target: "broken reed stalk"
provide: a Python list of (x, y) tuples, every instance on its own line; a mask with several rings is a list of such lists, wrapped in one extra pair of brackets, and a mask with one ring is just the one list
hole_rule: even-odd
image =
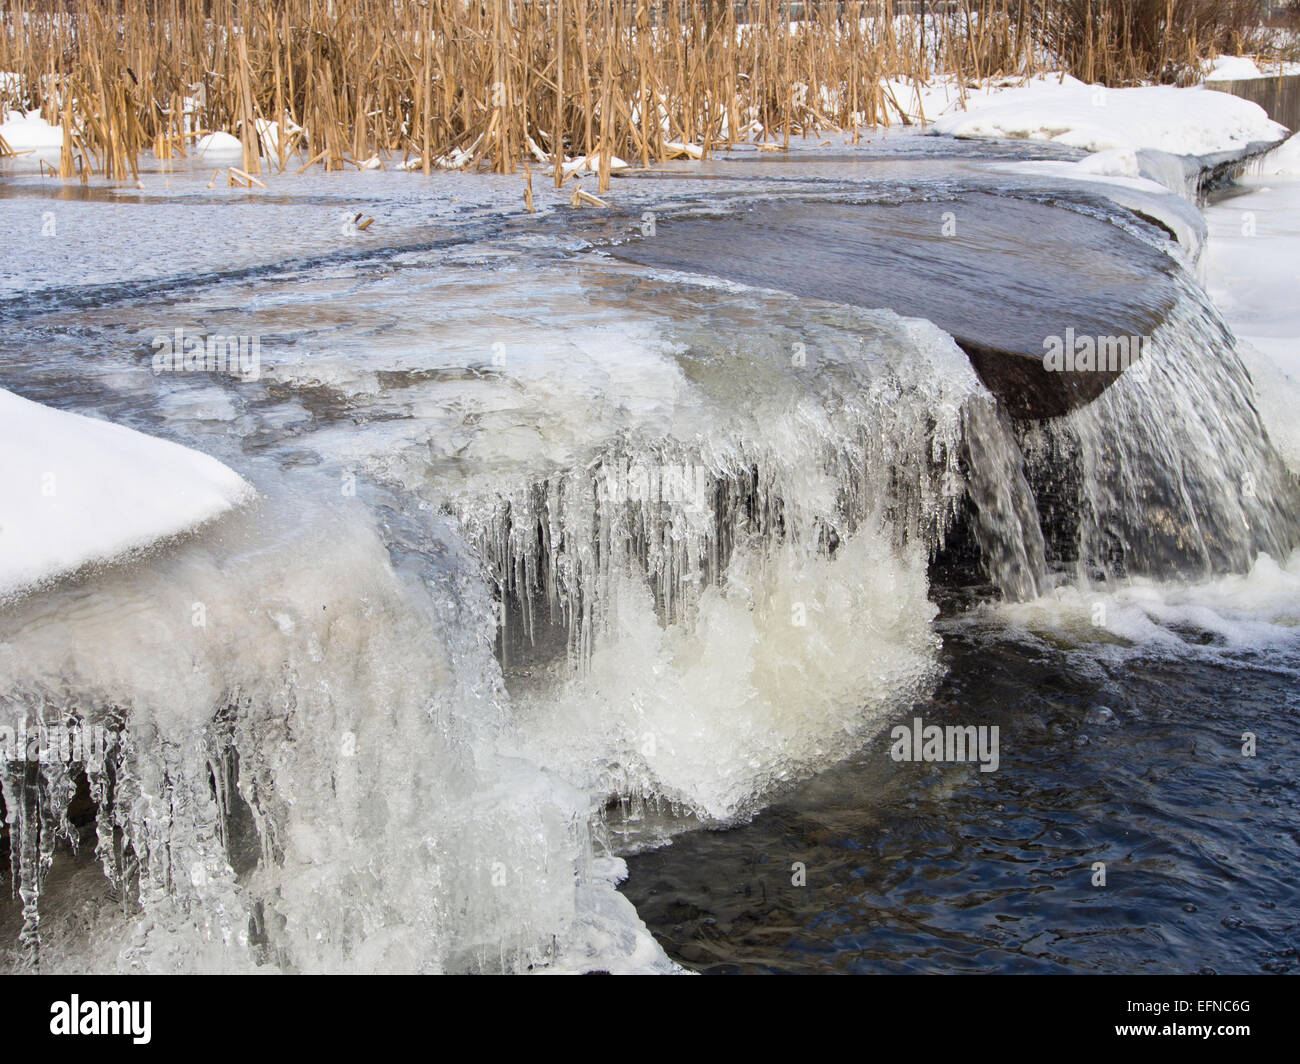
[(0, 107), (41, 107), (47, 120), (65, 127), (60, 176), (134, 177), (141, 152), (182, 153), (199, 130), (226, 130), (240, 138), (246, 174), (297, 165), (296, 153), (331, 171), (384, 152), (418, 160), (418, 168), (483, 165), (510, 174), (530, 152), (563, 185), (565, 157), (593, 157), (601, 190), (607, 187), (615, 156), (645, 165), (680, 154), (684, 144), (701, 156), (748, 139), (788, 147), (790, 137), (885, 124), (908, 117), (883, 86), (887, 79), (924, 80), (941, 70), (962, 79), (1029, 74), (1051, 63), (1088, 80), (1120, 85), (1144, 78), (1174, 80), (1209, 52), (1244, 42), (1259, 11), (1256, 0), (806, 0), (795, 10), (783, 0), (274, 0), (14, 0), (0, 8), (0, 70), (16, 75), (16, 85), (0, 84)]

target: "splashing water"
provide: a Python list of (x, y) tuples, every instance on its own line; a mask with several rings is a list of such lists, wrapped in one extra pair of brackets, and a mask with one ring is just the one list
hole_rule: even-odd
[[(24, 969), (371, 971), (671, 970), (614, 883), (605, 804), (629, 796), (713, 823), (747, 817), (784, 787), (851, 753), (891, 711), (924, 693), (938, 676), (929, 567), (967, 518), (986, 576), (1006, 600), (1031, 600), (1059, 581), (1244, 571), (1262, 551), (1284, 558), (1297, 541), (1294, 479), (1274, 455), (1252, 406), (1250, 383), (1216, 314), (1190, 286), (1140, 363), (1093, 404), (1051, 424), (1015, 425), (997, 407), (949, 336), (928, 323), (729, 285), (647, 274), (585, 254), (561, 269), (504, 260), (343, 277), (347, 311), (324, 308), (295, 281), (259, 281), (255, 300), (199, 293), (188, 313), (221, 315), (226, 332), (265, 336), (263, 381), (225, 385), (105, 371), (88, 400), (155, 432), (176, 421), (259, 485), (262, 502), (165, 551), (92, 574), (0, 610), (0, 726), (100, 725), (119, 738), (96, 763), (8, 761), (0, 774), (20, 909), (10, 962)], [(60, 882), (58, 846), (82, 836), (70, 814), (83, 787), (95, 809), (94, 860)], [(54, 316), (27, 381), (37, 393), (76, 357)], [(109, 336), (141, 319), (135, 306), (81, 314)], [(94, 917), (63, 920), (60, 890)]]
[(1251, 381), (1220, 318), (1201, 293), (1185, 283), (1183, 297), (1145, 346), (1142, 359), (1097, 401), (1053, 425), (1060, 446), (1077, 448), (1081, 488), (1078, 556), (1081, 578), (1124, 575), (1209, 577), (1220, 572), (1245, 572), (1261, 552), (1283, 559), (1297, 543), (1296, 480), (1272, 446), (1255, 407)]

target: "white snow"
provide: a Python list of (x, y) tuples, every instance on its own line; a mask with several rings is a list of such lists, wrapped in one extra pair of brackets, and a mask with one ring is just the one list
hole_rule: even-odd
[(1249, 57), (1233, 56), (1219, 56), (1212, 61), (1204, 78), (1206, 82), (1219, 81), (1246, 80), (1279, 76), (1294, 75), (1300, 73), (1300, 62), (1279, 62), (1269, 63), (1262, 69), (1255, 60)]
[(1086, 84), (1068, 76), (1053, 75), (989, 95), (969, 95), (964, 110), (953, 110), (934, 121), (933, 132), (964, 138), (1002, 138), (1047, 141), (1096, 153), (1120, 149), (1155, 149), (1178, 155), (1205, 155), (1242, 149), (1253, 143), (1277, 141), (1288, 135), (1284, 127), (1270, 120), (1260, 106), (1229, 94), (1199, 87), (1185, 88), (1161, 86), (1115, 89)]
[[(1252, 171), (1254, 176), (1300, 176), (1300, 138), (1292, 137), (1279, 147), (1265, 156), (1255, 164)], [(1248, 179), (1243, 183), (1249, 186), (1256, 183)]]
[(1136, 152), (1129, 148), (1117, 148), (1092, 154), (1074, 164), (1079, 171), (1093, 175), (1136, 178), (1140, 176), (1139, 167)]
[(987, 94), (999, 91), (997, 85), (991, 85), (983, 90), (965, 90), (959, 81), (948, 75), (937, 75), (925, 82), (902, 79), (886, 80), (881, 84), (892, 109), (896, 106), (901, 114), (911, 121), (930, 122), (951, 109), (959, 107), (964, 94), (980, 92)]
[(1205, 81), (1219, 81), (1242, 80), (1263, 77), (1262, 73), (1257, 65), (1251, 58), (1242, 56), (1220, 56), (1211, 62), (1211, 68), (1205, 77)]
[(1242, 178), (1241, 185), (1251, 191), (1221, 201), (1205, 210), (1211, 236), (1202, 262), (1205, 286), (1238, 338), (1238, 348), (1254, 379), (1257, 405), (1272, 440), (1292, 468), (1300, 473), (1300, 372), (1300, 303), (1295, 296), (1300, 279), (1300, 144), (1293, 140), (1264, 159), (1258, 175)]
[(242, 156), (243, 148), (239, 139), (228, 133), (222, 132), (215, 132), (206, 135), (199, 140), (196, 146), (198, 158), (224, 158), (232, 156)]
[(679, 155), (685, 155), (695, 159), (701, 159), (703, 156), (703, 147), (678, 141), (665, 141), (664, 144), (665, 149)]
[[(263, 118), (258, 118), (253, 122), (263, 150), (268, 157), (278, 156), (281, 123)], [(302, 127), (297, 124), (286, 114), (283, 119), (283, 127), (287, 141), (291, 139), (293, 134), (302, 131)]]
[(41, 117), (38, 109), (25, 114), (15, 111), (7, 111), (4, 123), (0, 123), (0, 135), (14, 151), (61, 149), (63, 140), (61, 127), (50, 124)]
[(49, 408), (0, 389), (0, 597), (71, 572), (90, 562), (107, 561), (198, 526), (254, 496), (254, 489), (231, 469), (205, 454), (110, 423)]
[[(576, 173), (597, 173), (600, 169), (601, 160), (599, 155), (594, 154), (573, 159), (567, 159), (562, 165), (564, 176)], [(629, 164), (624, 160), (616, 156), (611, 156), (610, 167), (611, 171), (626, 169)], [(686, 150), (682, 145), (664, 145), (680, 150)]]
[(1113, 149), (1091, 154), (1077, 161), (1052, 160), (1036, 160), (1002, 164), (996, 168), (1010, 172), (1027, 173), (1099, 183), (1110, 183), (1159, 194), (1170, 192), (1164, 186), (1141, 176), (1136, 153), (1130, 149)]

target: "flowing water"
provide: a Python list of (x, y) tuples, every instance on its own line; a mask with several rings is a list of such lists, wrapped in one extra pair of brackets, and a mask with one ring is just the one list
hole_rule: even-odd
[[(789, 196), (947, 202), (1012, 181), (966, 156), (909, 140), (915, 150), (871, 164), (802, 163), (773, 176), (740, 166), (733, 177), (626, 179), (613, 220), (517, 215), (513, 181), (392, 174), (274, 184), (271, 196), (228, 202), (183, 173), (154, 195), (81, 189), (56, 202), (31, 178), (0, 186), (20, 240), (0, 256), (0, 382), (25, 397), (124, 423), (213, 453), (255, 484), (259, 501), (180, 541), (0, 606), (0, 725), (102, 727), (116, 742), (82, 763), (51, 757), (0, 764), (14, 901), (0, 910), (0, 959), (16, 970), (667, 971), (688, 966), (939, 968), (1025, 957), (943, 913), (998, 908), (1022, 842), (1075, 808), (1071, 783), (1085, 770), (1096, 816), (1128, 816), (1142, 778), (1142, 831), (1167, 848), (1169, 823), (1226, 869), (1216, 832), (1261, 773), (1165, 786), (1141, 776), (1144, 757), (1187, 758), (1170, 734), (1265, 671), (1259, 713), (1295, 709), (1296, 483), (1269, 443), (1230, 335), (1180, 265), (1173, 306), (1131, 371), (1094, 402), (1050, 423), (1011, 420), (949, 334), (927, 320), (615, 260), (603, 249), (660, 211), (722, 211)], [(1004, 728), (1005, 765), (995, 774), (902, 776), (883, 752), (881, 730), (918, 708)], [(250, 379), (153, 370), (154, 339), (180, 330), (257, 338), (261, 364)], [(756, 854), (801, 861), (836, 889), (753, 906), (737, 869)], [(1108, 730), (1081, 766), (1070, 707), (1113, 694), (1119, 684), (1153, 723)], [(1273, 842), (1249, 888), (1278, 907), (1292, 900), (1278, 878), (1295, 838)], [(1264, 581), (1289, 579), (1279, 602), (1239, 604), (1223, 580)], [(1164, 234), (1085, 196), (1077, 204), (1158, 245)], [(1025, 918), (1036, 936), (1071, 918), (1063, 902)], [(1071, 835), (1058, 864), (1087, 863), (1088, 841)], [(947, 840), (941, 875), (926, 872), (932, 839)], [(1117, 966), (1148, 964), (1139, 933)], [(1282, 719), (1270, 764), (1297, 741)], [(357, 209), (383, 219), (362, 233), (348, 223)], [(1274, 786), (1277, 809), (1294, 809), (1294, 786)], [(724, 914), (700, 901), (739, 887)], [(788, 836), (816, 821), (797, 853)], [(41, 245), (50, 217), (63, 235)]]

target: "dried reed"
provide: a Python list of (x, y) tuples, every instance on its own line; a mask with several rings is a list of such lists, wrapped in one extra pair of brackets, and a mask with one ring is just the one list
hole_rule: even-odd
[(744, 139), (786, 148), (791, 137), (905, 120), (888, 83), (950, 73), (967, 80), (1032, 72), (1059, 63), (1085, 79), (1116, 83), (1154, 77), (1170, 81), (1211, 48), (1224, 48), (1249, 20), (1251, 0), (901, 0), (368, 0), (49, 0), (6, 0), (0, 14), (0, 69), (18, 76), (0, 89), (0, 106), (39, 108), (65, 131), (60, 176), (137, 178), (138, 158), (148, 150), (163, 158), (184, 155), (205, 131), (230, 130), (241, 140), (244, 174), (321, 165), (333, 171), (388, 152), (402, 157), (408, 170), (459, 165), (512, 173), (530, 155), (563, 183), (570, 158), (588, 158), (602, 191), (621, 158), (648, 164), (682, 155), (700, 157)]

